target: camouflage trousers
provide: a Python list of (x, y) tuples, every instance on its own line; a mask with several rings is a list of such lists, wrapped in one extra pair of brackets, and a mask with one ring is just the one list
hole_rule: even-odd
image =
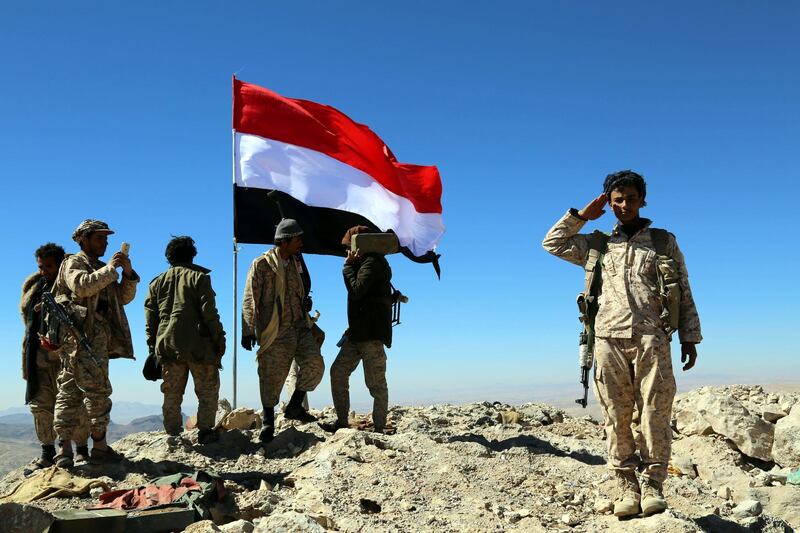
[[(47, 354), (40, 353), (38, 357), (37, 370), (36, 370), (38, 386), (36, 393), (29, 403), (30, 409), (33, 416), (35, 430), (40, 443), (44, 445), (52, 445), (57, 437), (54, 427), (54, 412), (58, 388), (57, 381), (60, 369), (60, 363), (47, 361)], [(78, 446), (87, 445), (89, 429), (85, 408), (82, 403), (79, 407), (79, 418), (80, 422), (73, 435), (75, 441)]]
[(293, 361), (296, 361), (299, 368), (296, 381), (296, 388), (305, 392), (313, 391), (321, 381), (324, 373), (324, 362), (320, 353), (319, 346), (308, 328), (304, 326), (291, 326), (282, 331), (274, 342), (266, 349), (258, 352), (257, 359), (259, 380), (262, 405), (264, 409), (271, 409), (278, 404), (281, 391), (286, 381)]
[(595, 374), (596, 393), (603, 410), (610, 468), (615, 470), (634, 471), (638, 468), (644, 476), (660, 482), (666, 479), (671, 450), (672, 434), (670, 423), (672, 406), (676, 388), (672, 367), (669, 341), (661, 336), (646, 335), (629, 339), (595, 338), (596, 369)]
[(339, 424), (347, 424), (350, 408), (349, 383), (350, 376), (358, 366), (359, 362), (363, 361), (363, 368), (366, 385), (373, 399), (373, 407), (372, 416), (375, 429), (379, 431), (384, 430), (388, 409), (388, 389), (386, 379), (386, 370), (387, 358), (381, 341), (374, 341), (352, 342), (346, 339), (330, 369), (331, 388), (334, 405)]
[[(286, 382), (287, 395), (290, 399), (294, 392), (297, 387), (297, 381), (299, 373), (299, 367), (295, 359), (294, 361), (293, 359), (290, 369)], [(308, 395), (306, 392), (303, 399), (302, 405), (305, 410), (309, 409)]]
[(219, 373), (218, 366), (213, 363), (162, 361), (162, 372), (163, 382), (160, 387), (164, 397), (162, 408), (163, 421), (165, 430), (168, 434), (176, 435), (181, 433), (183, 425), (181, 406), (189, 374), (191, 372), (195, 393), (198, 399), (197, 424), (198, 429), (209, 429), (214, 426), (220, 387)]
[(77, 440), (82, 426), (83, 406), (90, 423), (91, 434), (104, 435), (110, 421), (112, 387), (109, 378), (108, 340), (109, 334), (105, 325), (101, 323), (95, 323), (94, 333), (90, 341), (97, 363), (81, 346), (73, 344), (65, 347), (65, 353), (62, 357), (62, 367), (58, 379), (58, 391), (55, 405), (54, 426), (59, 439), (68, 440)]

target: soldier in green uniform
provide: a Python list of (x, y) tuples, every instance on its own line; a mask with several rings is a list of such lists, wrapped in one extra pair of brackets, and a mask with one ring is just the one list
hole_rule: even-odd
[(191, 373), (199, 405), (197, 415), (198, 441), (205, 444), (217, 439), (213, 430), (220, 386), (219, 374), (220, 362), (225, 350), (225, 334), (217, 309), (208, 269), (192, 263), (197, 251), (191, 236), (173, 237), (166, 247), (165, 255), (171, 267), (151, 281), (145, 303), (146, 337), (149, 350), (161, 365), (163, 381), (161, 388), (164, 398), (162, 409), (165, 432), (176, 437), (182, 430), (181, 405), (189, 373)]

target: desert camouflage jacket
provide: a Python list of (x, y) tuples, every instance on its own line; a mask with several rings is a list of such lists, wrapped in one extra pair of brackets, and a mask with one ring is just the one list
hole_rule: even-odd
[[(609, 237), (608, 246), (602, 262), (602, 293), (598, 299), (599, 307), (595, 322), (595, 333), (597, 337), (617, 338), (630, 338), (641, 335), (664, 335), (660, 317), (662, 306), (659, 293), (656, 266), (656, 254), (649, 227), (651, 222), (647, 220), (647, 225), (629, 239), (617, 224)], [(589, 235), (577, 233), (587, 222), (568, 212), (549, 230), (542, 243), (545, 250), (556, 256), (582, 267), (587, 261), (589, 249)], [(684, 258), (673, 235), (669, 234), (667, 253), (679, 264), (681, 294), (679, 332), (680, 342), (699, 343), (702, 339), (699, 318), (691, 292)]]
[(106, 288), (108, 303), (108, 319), (111, 336), (108, 351), (110, 358), (134, 358), (133, 348), (130, 330), (124, 307), (134, 299), (139, 278), (135, 271), (130, 279), (123, 275), (122, 280), (118, 282), (119, 274), (113, 266), (98, 260), (92, 260), (82, 251), (66, 258), (60, 268), (53, 291), (57, 301), (64, 304), (87, 336), (91, 336), (94, 329), (94, 325), (99, 316), (96, 312), (101, 291)]
[(296, 320), (307, 317), (307, 313), (302, 311), (302, 300), (304, 292), (302, 280), (302, 265), (295, 255), (289, 259), (285, 284), (285, 294), (288, 298), (283, 308), (280, 308), (280, 300), (276, 303), (276, 279), (277, 273), (269, 263), (267, 254), (275, 252), (271, 251), (266, 254), (262, 254), (253, 261), (248, 272), (244, 290), (242, 308), (242, 336), (254, 335), (261, 343), (261, 336), (271, 321), (276, 309), (283, 314), (279, 316), (281, 330), (291, 325), (289, 318)]

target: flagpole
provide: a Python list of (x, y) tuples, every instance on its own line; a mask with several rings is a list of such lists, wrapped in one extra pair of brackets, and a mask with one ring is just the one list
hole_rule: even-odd
[[(238, 316), (237, 312), (238, 306), (238, 250), (237, 241), (234, 229), (233, 244), (233, 363), (232, 367), (233, 379), (233, 409), (237, 408), (237, 363), (238, 341)], [(235, 192), (235, 167), (236, 163), (235, 152), (235, 128), (232, 132), (232, 180)], [(232, 194), (233, 199), (233, 203), (234, 227), (235, 225), (235, 194)]]
[(233, 377), (233, 408), (237, 408), (237, 373), (238, 323), (237, 308), (238, 288), (237, 284), (238, 278), (238, 248), (235, 236), (233, 239), (233, 363), (232, 367)]

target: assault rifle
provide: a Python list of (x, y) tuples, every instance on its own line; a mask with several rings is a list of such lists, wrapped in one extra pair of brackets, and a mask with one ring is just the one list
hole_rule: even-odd
[(54, 318), (80, 345), (89, 355), (98, 367), (99, 363), (91, 348), (91, 344), (86, 336), (74, 323), (65, 310), (60, 304), (56, 302), (51, 292), (45, 291), (42, 295), (42, 301), (46, 307), (50, 316)]
[(579, 350), (580, 382), (583, 386), (583, 397), (575, 400), (579, 404), (585, 409), (588, 403), (589, 373), (593, 365), (593, 342), (594, 340), (593, 323), (589, 321), (589, 309), (581, 294), (578, 298), (578, 305), (581, 312), (580, 320), (584, 325), (584, 329), (580, 332), (579, 339)]

